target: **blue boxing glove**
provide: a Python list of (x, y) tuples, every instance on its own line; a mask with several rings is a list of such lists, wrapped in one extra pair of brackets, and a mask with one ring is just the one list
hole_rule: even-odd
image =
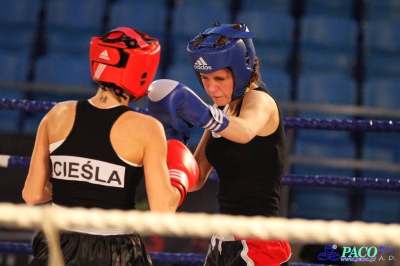
[(166, 79), (161, 79), (152, 82), (149, 87), (148, 102), (148, 109), (151, 114), (165, 125), (169, 125), (177, 131), (180, 132), (187, 132), (191, 126), (197, 126), (215, 132), (219, 132), (225, 129), (229, 124), (229, 120), (226, 114), (221, 110), (205, 103), (189, 88), (185, 85), (177, 81)]

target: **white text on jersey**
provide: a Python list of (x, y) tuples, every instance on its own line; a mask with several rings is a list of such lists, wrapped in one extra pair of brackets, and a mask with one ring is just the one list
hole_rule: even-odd
[(85, 158), (71, 156), (53, 155), (51, 157), (53, 172), (53, 178), (74, 181), (86, 182), (98, 185), (123, 188), (124, 187), (125, 167), (109, 163), (102, 161)]

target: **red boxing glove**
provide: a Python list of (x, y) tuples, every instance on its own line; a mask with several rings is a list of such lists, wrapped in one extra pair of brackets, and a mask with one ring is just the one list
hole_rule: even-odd
[(196, 183), (199, 177), (199, 169), (198, 165), (191, 152), (184, 144), (177, 140), (172, 139), (167, 142), (168, 149), (167, 156), (167, 164), (169, 171), (171, 182), (173, 186), (178, 188), (181, 194), (181, 199), (179, 205), (182, 203), (189, 189), (191, 189)]

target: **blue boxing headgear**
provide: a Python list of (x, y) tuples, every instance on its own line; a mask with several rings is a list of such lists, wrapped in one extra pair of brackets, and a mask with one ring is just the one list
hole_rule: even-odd
[[(254, 46), (251, 38), (255, 37), (254, 33), (249, 32), (247, 27), (244, 23), (232, 24), (223, 24), (216, 22), (213, 27), (209, 28), (197, 36), (188, 44), (187, 49), (189, 56), (189, 60), (196, 74), (201, 73), (210, 73), (225, 68), (230, 68), (233, 73), (234, 83), (234, 88), (232, 96), (232, 101), (243, 96), (249, 84), (250, 78), (253, 72), (255, 59), (256, 58)], [(222, 36), (227, 37), (228, 41), (220, 46), (216, 46), (216, 40)], [(201, 38), (203, 41), (199, 44), (194, 46), (194, 42)], [(236, 29), (231, 26), (239, 25), (241, 29)], [(199, 79), (200, 83), (202, 84), (201, 80)]]

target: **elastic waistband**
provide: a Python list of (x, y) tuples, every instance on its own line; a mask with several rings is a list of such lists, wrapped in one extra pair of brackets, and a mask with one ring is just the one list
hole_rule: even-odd
[(240, 240), (234, 237), (236, 236), (232, 235), (220, 235), (216, 234), (212, 236), (212, 239), (217, 239), (221, 241), (235, 241)]
[[(133, 231), (125, 231), (120, 229), (114, 228), (101, 229), (91, 228), (74, 228), (62, 227), (61, 230), (66, 231), (81, 233), (95, 235), (109, 236), (110, 235), (124, 235), (136, 233)], [(65, 207), (52, 203), (52, 208), (65, 209), (67, 209)]]

